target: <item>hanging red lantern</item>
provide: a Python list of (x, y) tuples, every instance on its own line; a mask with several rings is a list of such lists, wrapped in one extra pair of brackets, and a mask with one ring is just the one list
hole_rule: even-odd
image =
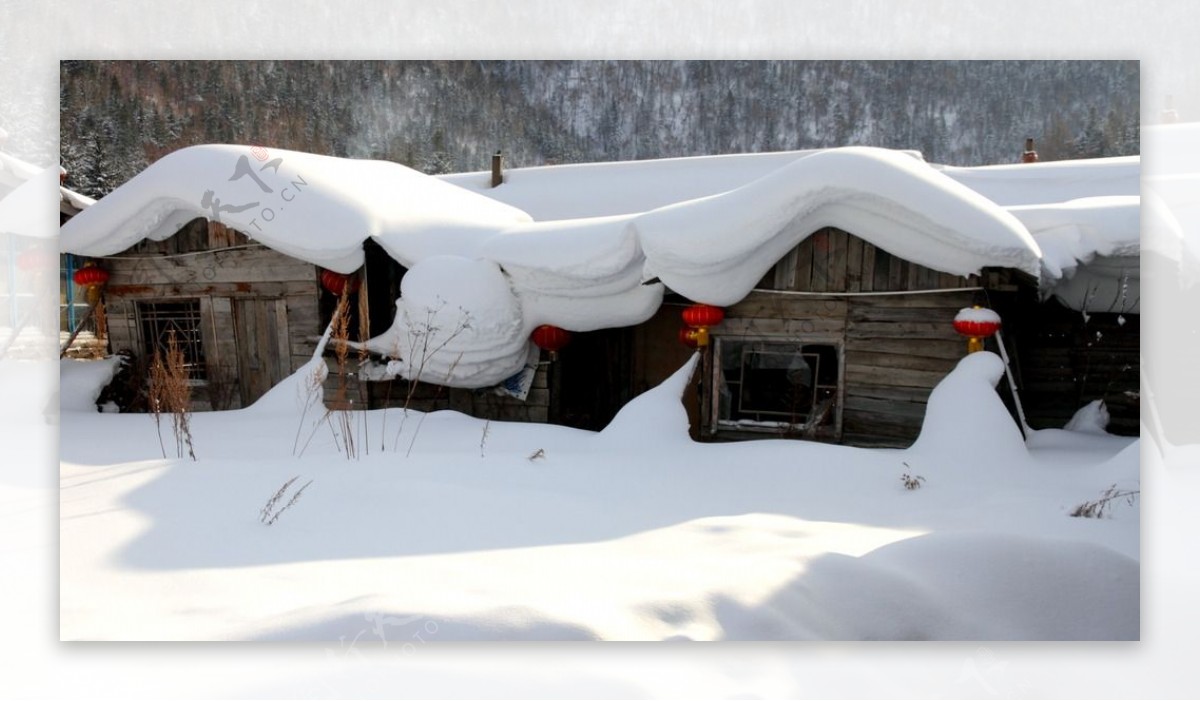
[(321, 271), (320, 282), (324, 288), (336, 296), (341, 296), (349, 285), (349, 293), (353, 294), (357, 292), (360, 286), (360, 281), (357, 275), (350, 275), (334, 272), (336, 271), (325, 269)]
[(693, 304), (683, 310), (682, 315), (683, 320), (687, 325), (695, 328), (710, 327), (720, 324), (724, 318), (724, 312), (722, 308), (710, 305), (702, 304)]
[(983, 350), (984, 339), (991, 337), (1001, 328), (1001, 320), (998, 314), (992, 310), (977, 305), (972, 307), (962, 309), (956, 314), (953, 324), (955, 331), (961, 335), (968, 337), (968, 354)]
[(89, 261), (74, 272), (72, 279), (76, 284), (86, 288), (86, 299), (94, 310), (97, 339), (103, 340), (106, 333), (106, 318), (101, 289), (109, 280), (110, 275), (107, 270), (96, 265), (93, 261)]
[(705, 304), (698, 303), (685, 308), (682, 313), (683, 321), (691, 328), (680, 330), (680, 341), (692, 348), (707, 346), (709, 342), (709, 328), (722, 322), (724, 318), (724, 312), (722, 308)]
[(532, 341), (540, 348), (549, 352), (552, 360), (556, 360), (558, 351), (569, 343), (571, 336), (570, 332), (561, 328), (550, 325), (541, 325), (534, 329), (531, 335)]
[(75, 271), (73, 275), (73, 281), (80, 286), (89, 288), (98, 287), (105, 285), (109, 279), (109, 272), (93, 263), (89, 263)]

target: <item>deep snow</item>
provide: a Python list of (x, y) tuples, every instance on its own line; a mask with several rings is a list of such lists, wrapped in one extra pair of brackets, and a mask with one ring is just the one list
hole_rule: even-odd
[[(993, 389), (1000, 360), (988, 352), (966, 357), (932, 396), (923, 436), (911, 450), (873, 450), (782, 440), (729, 444), (694, 444), (678, 397), (693, 364), (630, 403), (600, 434), (546, 425), (485, 422), (451, 412), (374, 411), (352, 415), (360, 456), (351, 460), (339, 451), (335, 428), (306, 406), (304, 370), (245, 410), (192, 415), (198, 461), (162, 458), (152, 417), (70, 410), (95, 392), (96, 376), (65, 375), (61, 485), (61, 634), (64, 639), (232, 639), (412, 643), (414, 634), (425, 640), (494, 639), (1137, 639), (1139, 632), (1138, 504), (1116, 504), (1108, 519), (1070, 518), (1068, 511), (1114, 484), (1137, 489), (1137, 441), (1073, 431), (1041, 431), (1024, 443)], [(269, 527), (258, 520), (265, 503), (291, 477), (299, 478), (280, 504), (311, 479), (302, 496)], [(920, 489), (904, 489), (904, 474), (922, 477)]]

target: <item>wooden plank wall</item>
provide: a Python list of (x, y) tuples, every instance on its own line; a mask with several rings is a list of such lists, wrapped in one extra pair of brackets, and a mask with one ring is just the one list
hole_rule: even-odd
[[(896, 257), (845, 231), (831, 228), (819, 230), (783, 257), (764, 278), (761, 288), (727, 310), (726, 321), (713, 331), (719, 335), (836, 343), (842, 348), (843, 367), (838, 436), (842, 444), (907, 447), (919, 434), (929, 393), (966, 353), (966, 342), (953, 331), (952, 320), (958, 310), (976, 301), (976, 292), (964, 290), (977, 284), (974, 279), (942, 273)], [(949, 290), (922, 294), (837, 295), (841, 293), (907, 292), (916, 290)], [(705, 421), (711, 432), (711, 406), (705, 406)], [(739, 437), (724, 431), (717, 436)]]
[(960, 309), (973, 303), (973, 293), (968, 291), (930, 294), (858, 297), (849, 300), (845, 341), (846, 367), (842, 442), (853, 445), (908, 446), (920, 432), (929, 393), (966, 353), (966, 341), (953, 330), (953, 318)]
[[(631, 340), (631, 377), (629, 391), (635, 397), (657, 386), (682, 367), (696, 353), (678, 340), (679, 329), (683, 327), (681, 312), (690, 303), (681, 300), (665, 302), (650, 319), (634, 328)], [(701, 396), (707, 384), (702, 372), (698, 369), (681, 398), (688, 415), (691, 436), (698, 440), (702, 438)]]
[(1050, 300), (1040, 305), (1040, 313), (1029, 317), (1018, 339), (1019, 361), (1022, 378), (1022, 394), (1028, 423), (1034, 428), (1060, 428), (1083, 406), (1095, 399), (1104, 399), (1110, 414), (1109, 431), (1122, 435), (1138, 435), (1140, 415), (1140, 314), (1093, 313), (1086, 316)]
[[(126, 253), (104, 261), (111, 274), (105, 294), (112, 351), (130, 350), (140, 358), (143, 346), (136, 311), (137, 301), (199, 298), (210, 386), (196, 391), (195, 409), (236, 408), (242, 404), (237, 388), (241, 371), (235, 337), (236, 319), (234, 300), (282, 300), (287, 318), (286, 357), (279, 359), (291, 373), (310, 359), (320, 334), (317, 304), (318, 285), (314, 266), (262, 246), (244, 246), (236, 248), (174, 255)], [(228, 230), (218, 231), (217, 236), (230, 240)]]
[(488, 390), (475, 390), (443, 387), (425, 383), (417, 384), (409, 398), (409, 382), (405, 380), (379, 381), (365, 383), (371, 408), (401, 408), (406, 406), (416, 411), (453, 410), (481, 419), (545, 423), (548, 419), (548, 410), (550, 399), (548, 385), (548, 362), (542, 362), (537, 369), (528, 395), (524, 402), (509, 396), (498, 395)]
[(892, 255), (854, 235), (835, 228), (825, 228), (815, 232), (784, 256), (764, 279), (763, 289), (815, 292), (864, 292), (944, 289), (967, 286), (969, 282), (964, 277), (936, 271)]
[[(959, 309), (972, 303), (974, 293), (966, 291), (912, 295), (886, 295), (862, 297), (817, 297), (785, 295), (756, 290), (740, 303), (727, 309), (727, 318), (713, 333), (722, 337), (747, 337), (837, 344), (842, 350), (843, 364), (839, 430), (840, 442), (853, 445), (908, 446), (919, 433), (929, 392), (966, 353), (966, 342), (953, 330), (952, 321)], [(710, 409), (705, 409), (706, 420), (711, 428)], [(737, 437), (726, 431), (727, 437)]]

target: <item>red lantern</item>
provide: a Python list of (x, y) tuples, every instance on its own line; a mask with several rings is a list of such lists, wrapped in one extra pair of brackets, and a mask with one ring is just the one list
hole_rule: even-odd
[(687, 325), (695, 328), (710, 327), (720, 324), (724, 318), (724, 312), (722, 308), (704, 304), (693, 304), (685, 309), (682, 313), (683, 320)]
[(349, 284), (349, 292), (352, 294), (357, 292), (360, 286), (360, 281), (358, 277), (340, 273), (326, 269), (321, 272), (320, 279), (322, 286), (331, 293), (336, 296), (341, 296)]
[(680, 341), (692, 348), (707, 346), (709, 342), (709, 327), (719, 324), (724, 318), (724, 312), (722, 308), (710, 305), (697, 303), (685, 308), (682, 313), (682, 318), (689, 327), (680, 331)]
[(73, 275), (73, 279), (75, 283), (81, 286), (90, 288), (102, 286), (107, 283), (109, 276), (108, 271), (93, 264), (89, 264), (76, 270)]
[(86, 297), (89, 304), (94, 309), (97, 339), (103, 340), (105, 336), (106, 324), (101, 288), (106, 284), (110, 276), (108, 271), (98, 266), (90, 261), (74, 272), (72, 278), (75, 283), (86, 288)]
[(550, 325), (541, 325), (534, 329), (531, 335), (532, 341), (540, 348), (549, 352), (552, 360), (556, 359), (558, 351), (567, 345), (570, 340), (571, 335), (569, 331)]
[(686, 346), (694, 349), (699, 347), (698, 330), (690, 327), (685, 326), (680, 328), (679, 333), (679, 342)]
[(1001, 320), (998, 314), (992, 310), (977, 306), (964, 308), (958, 312), (954, 320), (953, 325), (956, 332), (969, 338), (968, 345), (968, 353), (976, 352), (983, 349), (983, 340), (994, 335), (1001, 327)]

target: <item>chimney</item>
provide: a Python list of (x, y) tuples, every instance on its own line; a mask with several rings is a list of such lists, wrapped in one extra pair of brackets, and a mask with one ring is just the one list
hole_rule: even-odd
[(494, 188), (503, 183), (502, 164), (502, 158), (501, 151), (497, 151), (492, 158), (492, 164), (491, 187)]
[(1021, 161), (1023, 163), (1034, 163), (1039, 161), (1038, 153), (1034, 149), (1034, 138), (1026, 138), (1024, 150), (1022, 154)]

